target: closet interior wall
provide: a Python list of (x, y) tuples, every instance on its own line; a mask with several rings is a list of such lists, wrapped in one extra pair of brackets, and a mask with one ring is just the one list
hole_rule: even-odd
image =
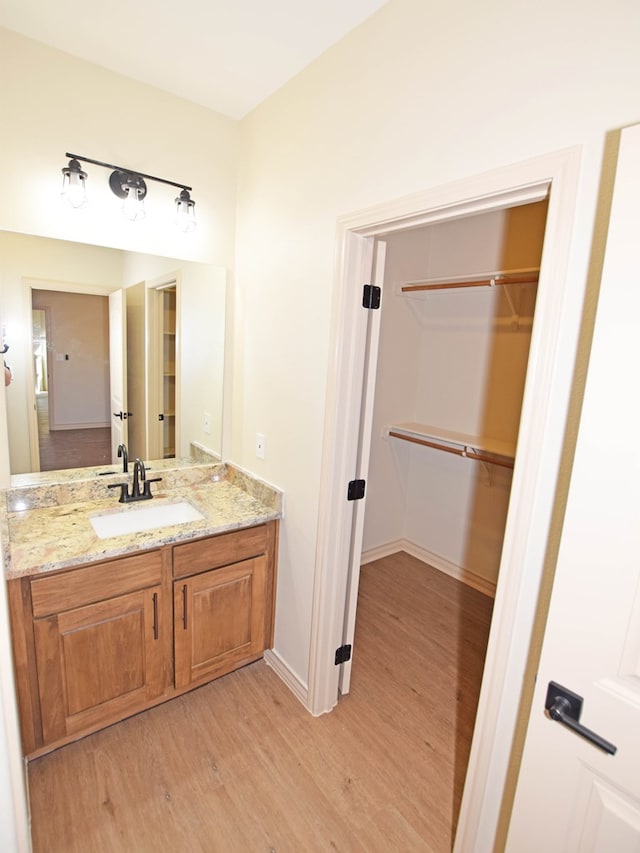
[(417, 281), (471, 277), (490, 272), (540, 268), (547, 206), (546, 201), (388, 234), (379, 350), (363, 544), (363, 563), (401, 549), (491, 594), (496, 588), (511, 482), (512, 470), (389, 437), (388, 430), (392, 424), (415, 422), (516, 444), (527, 365), (536, 291), (536, 284), (459, 288), (409, 294), (400, 292), (402, 285)]

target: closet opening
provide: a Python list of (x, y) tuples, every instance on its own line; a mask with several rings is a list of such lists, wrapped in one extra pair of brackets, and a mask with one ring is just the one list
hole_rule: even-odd
[[(358, 690), (358, 657), (379, 671), (380, 701), (405, 719), (398, 738), (413, 738), (415, 759), (424, 761), (424, 783), (429, 786), (434, 838), (448, 850), (453, 844), (472, 737), (501, 558), (514, 467), (548, 208), (545, 200), (400, 230), (376, 238), (385, 245), (376, 254), (382, 294), (378, 330), (367, 332), (370, 348), (379, 334), (377, 352), (366, 357), (363, 408), (371, 406), (370, 435), (360, 435), (360, 454), (369, 457), (363, 518), (353, 526), (352, 557), (361, 564), (351, 584), (359, 585), (356, 613), (346, 615), (355, 621), (354, 664), (342, 674), (341, 693)], [(358, 644), (360, 618), (368, 624), (366, 635), (370, 637), (372, 619), (382, 639), (375, 652)]]
[[(373, 262), (393, 234), (545, 201), (548, 207), (517, 447), (489, 639), (454, 848), (457, 853), (467, 849), (491, 850), (509, 809), (509, 773), (517, 769), (519, 740), (518, 722), (529, 710), (531, 696), (528, 666), (549, 539), (557, 501), (565, 425), (570, 406), (575, 355), (580, 327), (580, 310), (566, 310), (576, 304), (577, 280), (569, 269), (580, 174), (580, 148), (573, 147), (472, 176), (345, 215), (338, 220), (335, 293), (330, 344), (333, 356), (328, 377), (308, 687), (299, 688), (314, 716), (331, 711), (349, 687), (350, 670), (359, 653), (355, 635), (356, 607), (367, 495), (357, 502), (346, 499), (349, 481), (369, 478), (369, 443), (377, 438), (371, 426), (378, 352), (366, 342), (375, 340), (384, 310), (369, 310), (363, 306), (363, 284), (381, 286), (383, 304), (386, 300), (384, 277)], [(336, 650), (352, 644), (351, 661), (335, 664)], [(467, 464), (486, 464), (450, 453), (432, 450)], [(389, 438), (403, 447), (413, 443)], [(450, 255), (455, 258), (459, 247), (454, 244)], [(402, 709), (395, 725), (402, 724)]]

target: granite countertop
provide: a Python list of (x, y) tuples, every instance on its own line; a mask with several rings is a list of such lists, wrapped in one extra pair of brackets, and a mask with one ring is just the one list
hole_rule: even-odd
[[(5, 577), (9, 579), (38, 574), (120, 556), (165, 545), (260, 524), (282, 517), (282, 493), (232, 466), (220, 464), (195, 466), (151, 472), (150, 477), (162, 474), (162, 482), (152, 484), (153, 500), (126, 504), (118, 503), (118, 489), (107, 489), (109, 482), (95, 479), (52, 484), (8, 489), (0, 513), (4, 554)], [(140, 532), (101, 539), (96, 535), (90, 522), (90, 515), (103, 512), (118, 513), (185, 499), (203, 514), (204, 519)], [(106, 479), (117, 482), (124, 478), (120, 474)]]

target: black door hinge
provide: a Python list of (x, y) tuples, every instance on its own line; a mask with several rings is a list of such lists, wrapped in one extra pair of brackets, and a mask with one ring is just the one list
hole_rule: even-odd
[(345, 644), (340, 647), (336, 650), (335, 657), (335, 665), (338, 665), (348, 661), (351, 659), (351, 652), (352, 646), (349, 644)]
[(347, 500), (350, 501), (358, 500), (364, 498), (365, 492), (365, 480), (363, 479), (349, 481), (348, 488)]
[(375, 285), (366, 284), (363, 288), (363, 307), (369, 309), (377, 309), (380, 307), (381, 295), (381, 288)]

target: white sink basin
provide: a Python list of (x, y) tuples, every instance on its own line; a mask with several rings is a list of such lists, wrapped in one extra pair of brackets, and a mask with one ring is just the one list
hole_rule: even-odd
[(204, 519), (204, 515), (187, 501), (157, 503), (126, 507), (120, 510), (111, 510), (91, 516), (90, 521), (97, 536), (102, 539), (200, 520)]

